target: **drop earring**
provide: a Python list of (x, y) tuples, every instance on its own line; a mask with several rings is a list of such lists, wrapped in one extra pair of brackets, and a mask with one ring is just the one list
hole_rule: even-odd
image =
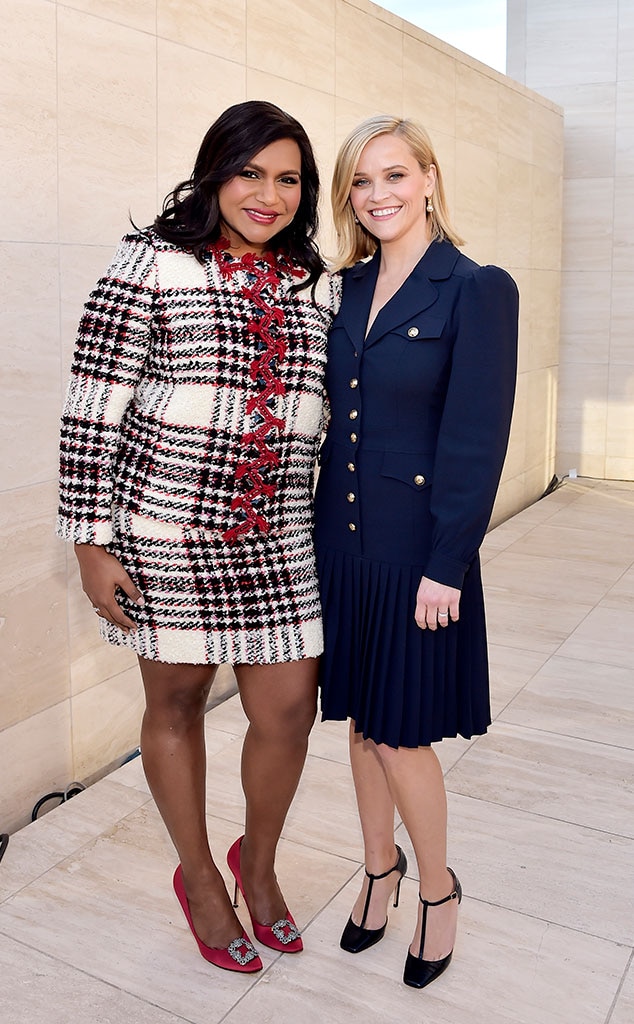
[(353, 215), (353, 216), (355, 224), (359, 226), (360, 222), (355, 212)]
[(434, 208), (432, 200), (432, 196), (431, 195), (427, 197), (426, 210), (426, 212), (430, 214), (434, 212)]

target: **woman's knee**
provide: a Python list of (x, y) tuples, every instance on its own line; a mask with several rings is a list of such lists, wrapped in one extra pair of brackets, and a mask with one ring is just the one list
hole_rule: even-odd
[(151, 715), (162, 715), (174, 723), (187, 725), (197, 721), (204, 716), (211, 686), (215, 672), (215, 666), (168, 665), (164, 663), (146, 663), (141, 668), (145, 691), (147, 712)]

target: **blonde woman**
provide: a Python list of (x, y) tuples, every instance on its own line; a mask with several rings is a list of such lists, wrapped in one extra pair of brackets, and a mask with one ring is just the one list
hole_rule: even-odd
[(384, 937), (387, 903), (408, 868), (404, 853), (394, 842), (395, 807), (414, 847), (420, 879), (419, 912), (403, 975), (406, 985), (423, 988), (443, 972), (451, 960), (462, 887), (446, 859), (447, 811), (443, 775), (431, 743), (459, 734), (468, 738), (485, 732), (490, 723), (486, 631), (478, 551), (489, 520), (507, 446), (515, 386), (518, 307), (517, 287), (507, 273), (494, 266), (481, 267), (458, 251), (461, 240), (450, 225), (440, 167), (427, 134), (411, 121), (381, 115), (362, 122), (343, 143), (335, 167), (332, 194), (339, 248), (337, 269), (343, 269), (343, 300), (329, 337), (327, 385), (332, 417), (323, 447), (316, 501), (316, 538), (325, 630), (325, 651), (322, 661), (322, 718), (349, 719), (351, 760), (364, 840), (366, 870), (363, 885), (340, 942), (351, 954), (363, 951)]

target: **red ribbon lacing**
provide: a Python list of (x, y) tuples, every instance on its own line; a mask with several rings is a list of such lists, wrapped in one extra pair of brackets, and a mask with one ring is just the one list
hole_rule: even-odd
[(285, 320), (283, 311), (266, 300), (262, 293), (268, 285), (274, 295), (280, 285), (279, 265), (297, 277), (303, 276), (303, 270), (296, 268), (282, 256), (268, 253), (261, 258), (252, 253), (246, 253), (242, 257), (226, 260), (222, 252), (228, 241), (222, 238), (211, 247), (222, 275), (228, 280), (239, 271), (246, 271), (254, 281), (241, 287), (241, 294), (262, 312), (262, 316), (250, 318), (246, 327), (263, 345), (262, 350), (251, 363), (249, 369), (250, 378), (258, 387), (257, 393), (247, 399), (246, 410), (248, 415), (256, 415), (258, 424), (255, 429), (241, 436), (242, 449), (250, 449), (249, 457), (239, 459), (236, 470), (236, 477), (246, 489), (232, 500), (231, 511), (242, 513), (244, 517), (239, 524), (223, 533), (223, 540), (234, 544), (240, 536), (256, 530), (265, 535), (269, 529), (269, 523), (254, 505), (260, 498), (271, 499), (276, 491), (276, 484), (266, 483), (262, 473), (279, 465), (279, 457), (268, 445), (267, 438), (281, 433), (285, 424), (284, 420), (274, 416), (268, 404), (272, 398), (285, 395), (286, 388), (274, 371), (285, 357), (287, 347), (285, 339), (273, 335), (272, 329), (283, 327)]

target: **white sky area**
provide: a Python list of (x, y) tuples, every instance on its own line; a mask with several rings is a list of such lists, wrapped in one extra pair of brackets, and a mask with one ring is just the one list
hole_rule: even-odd
[(506, 0), (375, 0), (384, 8), (499, 71), (506, 73)]

